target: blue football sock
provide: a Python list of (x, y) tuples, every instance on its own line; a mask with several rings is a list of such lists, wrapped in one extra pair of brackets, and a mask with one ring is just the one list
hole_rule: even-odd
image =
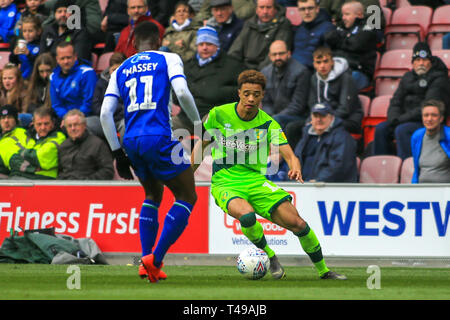
[(139, 230), (142, 252), (142, 256), (144, 256), (152, 253), (153, 246), (154, 246), (158, 231), (159, 227), (158, 216), (158, 209), (160, 204), (146, 199), (142, 205), (140, 214), (139, 219)]
[(177, 200), (171, 208), (167, 214), (164, 222), (164, 226), (159, 240), (157, 245), (154, 251), (154, 264), (157, 268), (161, 263), (165, 255), (170, 247), (180, 236), (184, 230), (188, 223), (188, 220), (193, 207), (192, 205), (186, 202), (179, 200)]

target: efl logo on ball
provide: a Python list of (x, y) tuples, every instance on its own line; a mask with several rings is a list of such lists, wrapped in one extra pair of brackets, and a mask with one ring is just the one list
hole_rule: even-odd
[(270, 265), (269, 259), (267, 255), (264, 251), (260, 249), (255, 247), (250, 247), (241, 252), (237, 259), (237, 267), (239, 272), (245, 277), (252, 280), (257, 280), (262, 278), (265, 276)]

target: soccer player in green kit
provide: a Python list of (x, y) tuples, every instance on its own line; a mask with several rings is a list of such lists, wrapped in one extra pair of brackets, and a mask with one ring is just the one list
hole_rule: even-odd
[(290, 179), (303, 183), (300, 162), (291, 149), (279, 124), (259, 107), (263, 98), (266, 80), (263, 74), (255, 70), (246, 70), (238, 76), (238, 87), (239, 101), (212, 108), (203, 123), (205, 133), (202, 139), (196, 143), (191, 156), (191, 163), (195, 172), (203, 158), (203, 151), (212, 142), (213, 171), (211, 181), (211, 192), (218, 206), (226, 213), (240, 221), (242, 232), (254, 245), (267, 253), (270, 260), (270, 270), (273, 278), (280, 279), (285, 276), (285, 272), (273, 250), (268, 245), (261, 225), (256, 218), (257, 214), (294, 233), (298, 238), (303, 249), (308, 255), (315, 266), (321, 279), (333, 279), (346, 280), (345, 276), (329, 270), (322, 255), (320, 243), (313, 231), (301, 217), (291, 202), (292, 198), (287, 192), (265, 178), (267, 167), (267, 159), (271, 148), (278, 148), (281, 155), (289, 165), (288, 175)]

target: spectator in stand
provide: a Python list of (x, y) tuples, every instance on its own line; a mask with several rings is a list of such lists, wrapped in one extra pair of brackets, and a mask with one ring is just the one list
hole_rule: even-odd
[(220, 47), (224, 52), (228, 52), (229, 49), (234, 41), (242, 30), (244, 22), (243, 20), (239, 19), (233, 11), (232, 0), (211, 0), (210, 2), (212, 17), (207, 20), (206, 25), (210, 26), (215, 28), (218, 33), (220, 42)]
[(414, 6), (428, 6), (432, 8), (433, 10), (440, 6), (450, 4), (447, 0), (408, 0), (409, 3)]
[(442, 49), (446, 50), (450, 49), (450, 33), (446, 33), (443, 37)]
[(51, 23), (44, 25), (40, 46), (40, 53), (50, 52), (56, 57), (56, 49), (59, 43), (64, 42), (70, 42), (74, 45), (75, 52), (78, 58), (83, 60), (90, 61), (92, 57), (91, 53), (92, 43), (88, 33), (85, 28), (78, 29), (74, 28), (72, 29), (68, 27), (67, 22), (71, 14), (67, 9), (72, 5), (72, 0), (56, 0), (54, 7), (54, 18)]
[(121, 31), (117, 45), (115, 49), (116, 52), (121, 52), (128, 57), (132, 56), (137, 52), (134, 43), (134, 29), (139, 23), (143, 21), (147, 21), (152, 22), (157, 25), (160, 33), (160, 39), (162, 39), (164, 35), (165, 29), (160, 23), (153, 18), (145, 0), (128, 0), (127, 7), (127, 11), (130, 18), (129, 24)]
[[(255, 8), (256, 10), (255, 0), (232, 0), (233, 11), (238, 18), (245, 21), (255, 15)], [(196, 15), (195, 20), (194, 18), (194, 23), (202, 26), (206, 24), (208, 19), (212, 18), (211, 4), (211, 0), (204, 0), (201, 7), (200, 11)]]
[(15, 26), (15, 31), (16, 35), (20, 35), (22, 31), (22, 26), (23, 20), (24, 18), (32, 16), (38, 18), (41, 26), (48, 17), (50, 12), (51, 11), (46, 8), (44, 4), (45, 0), (26, 0), (26, 4), (25, 8), (21, 13), (20, 19), (17, 22)]
[(43, 53), (38, 56), (35, 61), (32, 73), (28, 84), (24, 101), (24, 106), (26, 106), (27, 112), (32, 114), (38, 107), (45, 106), (51, 109), (50, 92), (50, 87), (49, 78), (56, 66), (56, 62), (54, 57), (49, 53)]
[(20, 13), (17, 8), (13, 0), (2, 0), (0, 3), (0, 42), (7, 43), (11, 40), (14, 35), (14, 29), (17, 22), (20, 18)]
[[(95, 0), (71, 0), (68, 5), (76, 5), (80, 10), (80, 21), (82, 29), (86, 32), (91, 44), (105, 41), (105, 34), (102, 32), (101, 27), (102, 13), (99, 1)], [(52, 10), (54, 6), (59, 0), (46, 0), (44, 4), (48, 10)], [(54, 11), (48, 18), (43, 25), (45, 25), (53, 23), (56, 17), (53, 15)], [(75, 13), (75, 11), (71, 13)]]
[[(447, 67), (439, 57), (433, 56), (428, 44), (424, 42), (419, 42), (413, 47), (412, 64), (412, 70), (405, 73), (402, 78), (390, 102), (387, 114), (387, 121), (381, 123), (376, 126), (374, 142), (374, 155), (393, 154), (397, 154), (400, 158), (405, 159), (411, 156), (411, 137), (414, 132), (423, 126), (421, 114), (421, 105), (423, 101), (431, 99), (443, 101), (448, 110), (450, 106), (450, 88)], [(394, 138), (396, 141), (396, 153), (393, 144)]]
[(121, 31), (128, 25), (129, 21), (129, 17), (127, 13), (127, 0), (109, 0), (102, 19), (101, 24), (101, 29), (105, 34), (105, 45), (104, 52), (109, 52), (114, 51), (118, 41)]
[(293, 58), (309, 68), (312, 71), (314, 71), (312, 55), (315, 49), (324, 44), (324, 34), (337, 28), (332, 23), (329, 16), (325, 10), (320, 8), (317, 0), (298, 0), (298, 7), (299, 13), (302, 19), (302, 23), (295, 29), (293, 45)]
[(265, 66), (271, 63), (268, 56), (270, 44), (276, 40), (282, 40), (290, 45), (292, 41), (292, 26), (290, 22), (286, 17), (286, 9), (275, 3), (275, 0), (257, 0), (256, 15), (250, 18), (246, 21), (242, 30), (232, 45), (228, 53), (232, 56), (244, 62), (247, 68), (260, 70)]
[(295, 7), (297, 4), (297, 0), (276, 0), (277, 3), (282, 6), (287, 7)]
[(291, 58), (291, 53), (288, 49), (287, 44), (281, 40), (275, 40), (270, 46), (269, 53), (269, 57), (272, 63), (261, 70), (266, 78), (266, 87), (264, 97), (262, 101), (262, 109), (276, 120), (284, 130), (287, 124), (292, 121), (299, 120), (305, 121), (309, 114), (308, 110), (307, 101), (309, 90), (309, 85), (311, 74), (307, 68), (296, 60)]
[(24, 93), (25, 86), (19, 67), (16, 65), (8, 62), (0, 72), (1, 79), (0, 86), (0, 106), (6, 104), (13, 105), (18, 110), (19, 116), (18, 115), (20, 126), (27, 128), (31, 122), (32, 116), (27, 111), (27, 107), (28, 106), (24, 105), (25, 91)]
[(50, 77), (50, 94), (52, 107), (55, 111), (59, 120), (62, 120), (65, 114), (72, 109), (79, 109), (84, 113), (87, 118), (87, 125), (89, 130), (93, 133), (101, 137), (104, 135), (102, 130), (99, 117), (93, 115), (92, 104), (92, 99), (97, 79), (97, 75), (93, 68), (82, 63), (84, 62), (78, 59), (73, 45), (69, 42), (60, 42), (55, 50), (57, 54), (56, 59), (58, 65)]
[[(314, 74), (310, 77), (310, 85), (308, 97), (308, 104), (309, 110), (318, 103), (322, 103), (326, 102), (331, 106), (334, 111), (336, 116), (342, 120), (344, 128), (350, 133), (360, 134), (361, 130), (361, 125), (363, 117), (363, 110), (360, 102), (356, 85), (353, 80), (346, 60), (339, 57), (334, 57), (331, 49), (324, 47), (320, 47), (313, 52), (313, 62), (315, 70)], [(286, 133), (289, 143), (295, 146), (301, 137), (304, 122), (293, 121), (289, 123), (286, 129)]]
[(34, 145), (34, 139), (29, 139), (26, 133), (26, 129), (19, 127), (18, 113), (16, 108), (11, 105), (5, 105), (0, 107), (0, 126), (1, 130), (0, 137), (0, 179), (7, 179), (11, 169), (10, 164), (10, 158), (21, 149), (21, 146), (29, 146), (29, 144)]
[(147, 5), (148, 3), (149, 10), (152, 14), (153, 18), (161, 24), (165, 28), (169, 26), (171, 22), (171, 16), (175, 9), (176, 3), (180, 0), (147, 0)]
[(20, 66), (20, 70), (23, 78), (27, 80), (31, 75), (36, 57), (40, 54), (40, 38), (42, 31), (41, 23), (38, 17), (34, 16), (28, 16), (22, 20), (22, 38), (11, 40), (11, 53), (9, 57), (9, 61)]
[[(109, 68), (106, 69), (100, 74), (96, 84), (94, 93), (92, 101), (92, 106), (93, 114), (100, 117), (101, 108), (106, 90), (108, 86), (111, 75), (126, 59), (126, 57), (123, 53), (117, 52), (112, 54), (112, 55), (109, 61)], [(121, 140), (122, 141), (125, 129), (124, 116), (124, 109), (123, 102), (120, 98), (119, 101), (118, 106), (114, 114), (114, 119), (117, 130)]]
[(303, 179), (310, 182), (357, 182), (356, 149), (356, 142), (344, 127), (343, 122), (339, 117), (335, 116), (335, 111), (328, 103), (324, 102), (313, 106), (311, 112), (311, 122), (304, 127), (302, 138), (295, 148), (295, 154), (301, 162)]
[(413, 133), (411, 140), (411, 146), (414, 163), (414, 171), (412, 183), (450, 183), (450, 127), (444, 125), (446, 110), (445, 105), (442, 101), (434, 100), (428, 100), (423, 102), (421, 107), (422, 113), (422, 121), (424, 126)]
[(182, 59), (185, 62), (192, 58), (196, 53), (196, 35), (198, 28), (192, 25), (192, 18), (194, 17), (195, 13), (191, 6), (185, 1), (181, 1), (177, 3), (173, 16), (174, 18), (168, 28), (166, 28), (162, 43), (161, 51), (165, 51), (177, 53)]
[(55, 115), (53, 110), (45, 107), (39, 107), (33, 114), (33, 126), (28, 132), (28, 137), (35, 140), (35, 144), (31, 147), (23, 148), (12, 156), (10, 160), (10, 164), (11, 170), (9, 178), (12, 179), (53, 179), (57, 178), (58, 170), (58, 147), (66, 138), (64, 134), (55, 126)]
[[(185, 74), (190, 91), (193, 96), (201, 118), (208, 114), (211, 108), (224, 103), (236, 101), (237, 97), (237, 75), (245, 69), (244, 65), (239, 61), (231, 57), (221, 50), (218, 35), (214, 28), (206, 26), (199, 29), (197, 33), (197, 53), (195, 57), (188, 61), (185, 65)], [(173, 129), (187, 129), (192, 135), (194, 132), (192, 123), (183, 110), (179, 114), (172, 119)]]
[(58, 150), (58, 158), (59, 162), (58, 169), (58, 179), (69, 180), (112, 180), (114, 175), (113, 160), (112, 155), (109, 148), (103, 140), (92, 134), (87, 129), (84, 113), (77, 109), (71, 109), (64, 117), (64, 125), (66, 129), (68, 138), (59, 145)]
[(334, 56), (346, 58), (350, 68), (358, 90), (364, 89), (370, 85), (374, 74), (377, 55), (377, 35), (376, 31), (372, 25), (368, 23), (364, 15), (364, 7), (359, 1), (353, 1), (343, 4), (342, 9), (342, 22), (336, 30), (328, 32), (325, 36), (325, 43), (333, 50)]

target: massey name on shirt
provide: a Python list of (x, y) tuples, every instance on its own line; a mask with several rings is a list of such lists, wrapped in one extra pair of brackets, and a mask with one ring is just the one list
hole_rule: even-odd
[(129, 68), (123, 70), (122, 73), (127, 75), (128, 76), (131, 74), (135, 74), (133, 73), (138, 72), (153, 71), (157, 69), (158, 63), (141, 63), (132, 66)]

